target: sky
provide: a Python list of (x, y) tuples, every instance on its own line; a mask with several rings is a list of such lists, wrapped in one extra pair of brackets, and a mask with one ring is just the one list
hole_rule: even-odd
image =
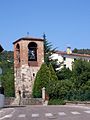
[(42, 38), (44, 32), (46, 35), (46, 37), (48, 41), (49, 43), (50, 41), (53, 46), (53, 48), (58, 48), (56, 49), (65, 51), (68, 46), (72, 48), (72, 49), (76, 48), (81, 49), (90, 49), (90, 0), (0, 0), (0, 43), (5, 50), (13, 50), (13, 42), (22, 37), (26, 37), (28, 31), (30, 37)]

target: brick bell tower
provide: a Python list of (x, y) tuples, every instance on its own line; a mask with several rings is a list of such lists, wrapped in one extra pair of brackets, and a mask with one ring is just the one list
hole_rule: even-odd
[(34, 80), (37, 73), (41, 66), (44, 61), (44, 40), (42, 39), (36, 38), (24, 37), (22, 38), (21, 38), (17, 40), (13, 43), (14, 45), (14, 68), (15, 84), (15, 93), (16, 97), (18, 97), (20, 93), (23, 98), (29, 97), (27, 98), (31, 97), (33, 84), (34, 84)]

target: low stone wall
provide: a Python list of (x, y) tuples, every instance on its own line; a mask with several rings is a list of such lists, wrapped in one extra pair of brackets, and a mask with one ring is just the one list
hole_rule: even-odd
[(42, 105), (42, 98), (22, 98), (21, 103), (21, 105)]
[[(42, 98), (21, 98), (20, 105), (42, 105)], [(14, 97), (6, 97), (5, 100), (5, 105), (18, 105), (20, 104), (18, 103), (16, 98)], [(15, 101), (16, 101), (16, 102), (15, 103)], [(15, 104), (13, 104), (13, 103), (14, 103)]]
[(14, 102), (15, 98), (16, 97), (5, 97), (5, 105), (10, 105)]

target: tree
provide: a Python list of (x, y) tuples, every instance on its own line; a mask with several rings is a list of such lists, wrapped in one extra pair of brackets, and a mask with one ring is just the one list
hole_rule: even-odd
[(55, 93), (56, 85), (58, 81), (57, 75), (56, 74), (53, 68), (52, 64), (49, 64), (50, 77), (48, 86), (47, 87), (47, 91), (50, 99), (53, 99), (51, 98), (55, 97)]
[(89, 69), (90, 65), (90, 63), (86, 61), (82, 61), (81, 59), (77, 60), (73, 63), (73, 74), (77, 76), (81, 76), (79, 75), (86, 71), (90, 71), (90, 67)]
[(50, 61), (50, 57), (53, 52), (54, 52), (56, 48), (52, 49), (52, 44), (49, 42), (48, 41), (46, 38), (46, 36), (47, 35), (43, 34), (44, 44), (44, 60), (47, 65), (49, 65)]
[(57, 81), (58, 79), (58, 78), (56, 74), (52, 65), (53, 64), (49, 64), (49, 69), (50, 73), (51, 77), (50, 75), (51, 79), (50, 77), (50, 82), (53, 81)]
[(71, 89), (72, 96), (71, 99), (71, 101), (73, 97), (73, 100), (88, 100), (89, 99), (90, 101), (89, 91), (90, 89), (88, 88), (90, 88), (87, 83), (89, 82), (90, 78), (90, 62), (80, 60), (76, 60), (73, 64), (73, 68), (72, 73), (73, 71), (72, 80), (71, 78), (73, 85), (73, 87)]
[(55, 87), (58, 81), (58, 79), (54, 70), (51, 64), (50, 64), (48, 68), (47, 65), (45, 63), (43, 64), (42, 65), (36, 76), (35, 82), (34, 83), (33, 92), (33, 96), (36, 97), (41, 97), (41, 91), (43, 87), (45, 87), (47, 95), (49, 95), (50, 99), (51, 98), (55, 95), (55, 91), (56, 87)]
[(8, 69), (7, 68), (8, 71), (1, 77), (2, 81), (2, 84), (4, 88), (4, 92), (6, 97), (14, 97), (15, 95), (14, 90), (15, 92), (14, 87), (14, 79), (12, 70)]
[(1, 82), (2, 80), (2, 84), (4, 88), (5, 93), (4, 91), (5, 95), (6, 96), (10, 97), (14, 96), (14, 90), (15, 92), (14, 87), (14, 74), (13, 59), (13, 51), (5, 51), (1, 53), (0, 56), (0, 67), (1, 67), (3, 72), (1, 76), (0, 75)]
[(70, 79), (72, 75), (72, 71), (68, 68), (63, 68), (60, 70), (56, 71), (56, 72), (58, 79), (59, 80), (63, 80)]
[(74, 53), (78, 53), (78, 49), (76, 48), (72, 51)]
[(42, 88), (45, 87), (47, 91), (47, 87), (50, 79), (50, 73), (49, 69), (45, 63), (43, 64), (42, 65), (40, 69), (37, 73), (34, 84), (33, 89), (33, 97), (37, 97), (38, 98), (42, 97), (41, 91), (42, 93)]

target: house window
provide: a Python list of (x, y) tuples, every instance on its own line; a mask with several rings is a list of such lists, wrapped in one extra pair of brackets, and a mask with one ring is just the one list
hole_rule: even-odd
[(64, 68), (66, 68), (66, 64), (64, 64)]
[(74, 61), (76, 61), (76, 58), (74, 58)]
[(33, 73), (33, 77), (35, 77), (35, 73)]
[(63, 57), (64, 62), (66, 59), (66, 57)]
[(31, 42), (30, 44), (29, 42), (28, 49), (28, 61), (37, 61), (37, 44), (33, 42)]

